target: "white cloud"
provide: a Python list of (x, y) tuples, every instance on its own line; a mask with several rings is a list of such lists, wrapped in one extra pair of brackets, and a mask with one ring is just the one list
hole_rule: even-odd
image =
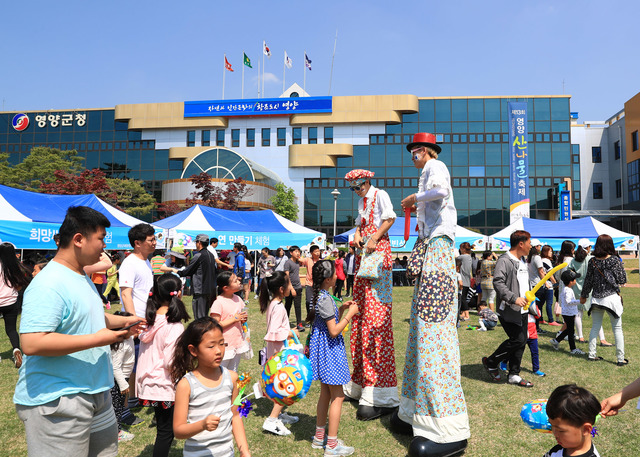
[[(276, 83), (280, 83), (281, 81), (280, 80), (275, 74), (267, 72), (268, 73), (264, 73), (264, 80), (265, 84)], [(252, 83), (257, 83), (258, 79), (258, 76), (256, 76), (252, 77)]]

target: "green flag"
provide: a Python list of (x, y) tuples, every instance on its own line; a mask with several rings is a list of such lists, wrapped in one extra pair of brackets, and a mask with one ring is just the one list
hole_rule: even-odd
[(247, 53), (243, 53), (244, 55), (244, 65), (249, 66), (247, 67), (252, 68), (250, 59), (249, 58), (246, 54)]

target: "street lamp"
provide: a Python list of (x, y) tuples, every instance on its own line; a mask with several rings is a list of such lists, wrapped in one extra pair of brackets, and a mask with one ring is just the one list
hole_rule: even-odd
[(336, 237), (337, 225), (337, 199), (340, 194), (340, 193), (337, 188), (330, 193), (333, 195), (334, 199), (334, 216), (333, 223), (334, 221), (333, 228), (333, 249), (335, 250), (336, 246), (335, 235)]

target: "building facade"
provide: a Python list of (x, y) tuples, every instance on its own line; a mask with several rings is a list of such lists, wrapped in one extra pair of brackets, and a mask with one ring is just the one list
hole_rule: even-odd
[[(281, 182), (295, 190), (299, 207), (298, 222), (333, 236), (334, 210), (339, 233), (352, 227), (357, 211), (357, 198), (346, 186), (343, 177), (351, 168), (368, 168), (376, 173), (373, 184), (389, 192), (397, 214), (401, 215), (400, 200), (417, 189), (419, 170), (415, 169), (405, 148), (417, 131), (435, 132), (442, 150), (440, 158), (450, 169), (459, 225), (490, 234), (509, 224), (509, 153), (507, 104), (511, 101), (526, 101), (528, 113), (529, 192), (531, 201), (531, 218), (557, 219), (556, 186), (565, 180), (572, 182), (574, 208), (579, 206), (584, 186), (580, 174), (580, 147), (573, 146), (569, 96), (458, 97), (438, 98), (410, 95), (317, 97), (325, 108), (303, 112), (289, 111), (218, 114), (215, 110), (204, 115), (193, 115), (189, 112), (190, 102), (117, 105), (109, 109), (68, 110), (0, 113), (0, 152), (8, 154), (11, 163), (16, 164), (25, 158), (33, 146), (43, 145), (65, 150), (74, 149), (84, 158), (86, 168), (100, 168), (113, 177), (124, 176), (141, 180), (158, 201), (183, 201), (193, 190), (187, 178), (205, 170), (218, 182), (240, 177), (250, 183), (252, 191), (243, 203), (246, 208), (270, 208), (275, 184)], [(294, 84), (274, 105), (293, 103), (302, 90)], [(224, 104), (218, 101), (206, 102), (210, 107)], [(341, 192), (336, 200), (331, 193), (335, 188)]]

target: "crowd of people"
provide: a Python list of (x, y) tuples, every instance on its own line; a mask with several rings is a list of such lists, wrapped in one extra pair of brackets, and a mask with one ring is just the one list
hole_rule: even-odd
[[(478, 311), (480, 331), (502, 328), (508, 338), (482, 362), (492, 382), (500, 382), (504, 370), (509, 384), (530, 388), (534, 384), (519, 376), (524, 347), (530, 347), (534, 374), (541, 376), (537, 334), (547, 333), (540, 325), (555, 326), (558, 331), (549, 342), (557, 350), (566, 338), (573, 356), (585, 355), (575, 343), (584, 342), (583, 317), (592, 316), (587, 360), (597, 362), (597, 343), (608, 345), (601, 330), (605, 313), (610, 317), (618, 366), (626, 366), (620, 290), (627, 278), (610, 236), (600, 235), (592, 249), (589, 240), (565, 241), (558, 255), (521, 229), (511, 234), (510, 249), (499, 257), (487, 251), (478, 260), (469, 243), (462, 243), (456, 257), (454, 240), (457, 217), (448, 169), (437, 157), (441, 150), (432, 134), (418, 133), (407, 149), (421, 174), (417, 191), (402, 200), (401, 205), (417, 213), (419, 237), (411, 257), (404, 262), (392, 258), (388, 232), (396, 217), (388, 193), (372, 185), (373, 171), (354, 169), (344, 177), (359, 198), (354, 239), (347, 251), (326, 257), (318, 246), (311, 246), (306, 256), (298, 246), (263, 250), (256, 256), (238, 242), (231, 252), (217, 252), (218, 240), (199, 233), (193, 252), (175, 245), (165, 252), (157, 249), (153, 226), (139, 223), (129, 231), (131, 251), (104, 253), (107, 217), (88, 207), (70, 207), (60, 230), (53, 259), (24, 267), (11, 243), (0, 243), (0, 303), (15, 365), (20, 369), (14, 399), (19, 418), (24, 422), (29, 455), (116, 455), (118, 442), (135, 438), (124, 426), (143, 422), (131, 411), (134, 406), (153, 407), (156, 432), (153, 456), (167, 456), (174, 439), (185, 439), (184, 455), (234, 455), (234, 441), (242, 457), (251, 456), (242, 418), (232, 401), (238, 394), (238, 369), (242, 360), (254, 357), (247, 324), (249, 299), (253, 291), (267, 322), (264, 347), (266, 360), (283, 349), (285, 340), (309, 331), (309, 355), (314, 381), (320, 382), (312, 449), (324, 449), (324, 456), (351, 455), (356, 450), (337, 437), (344, 399), (357, 403), (356, 419), (366, 421), (390, 414), (393, 431), (412, 436), (409, 457), (458, 455), (466, 449), (471, 430), (461, 380), (458, 329), (474, 306)], [(589, 437), (597, 414), (614, 415), (631, 398), (640, 395), (640, 379), (600, 404), (587, 390), (574, 385), (559, 386), (549, 398), (547, 412), (558, 443), (547, 455), (598, 455)], [(398, 390), (392, 317), (394, 271), (402, 270), (414, 287), (402, 383)], [(275, 401), (261, 428), (267, 432), (286, 437), (299, 418)], [(118, 296), (122, 310), (110, 313), (110, 293)], [(533, 304), (525, 297), (544, 279)], [(186, 291), (192, 295), (192, 308), (188, 311), (182, 299)], [(342, 334), (350, 328), (349, 348)], [(22, 310), (19, 335), (15, 321)]]

